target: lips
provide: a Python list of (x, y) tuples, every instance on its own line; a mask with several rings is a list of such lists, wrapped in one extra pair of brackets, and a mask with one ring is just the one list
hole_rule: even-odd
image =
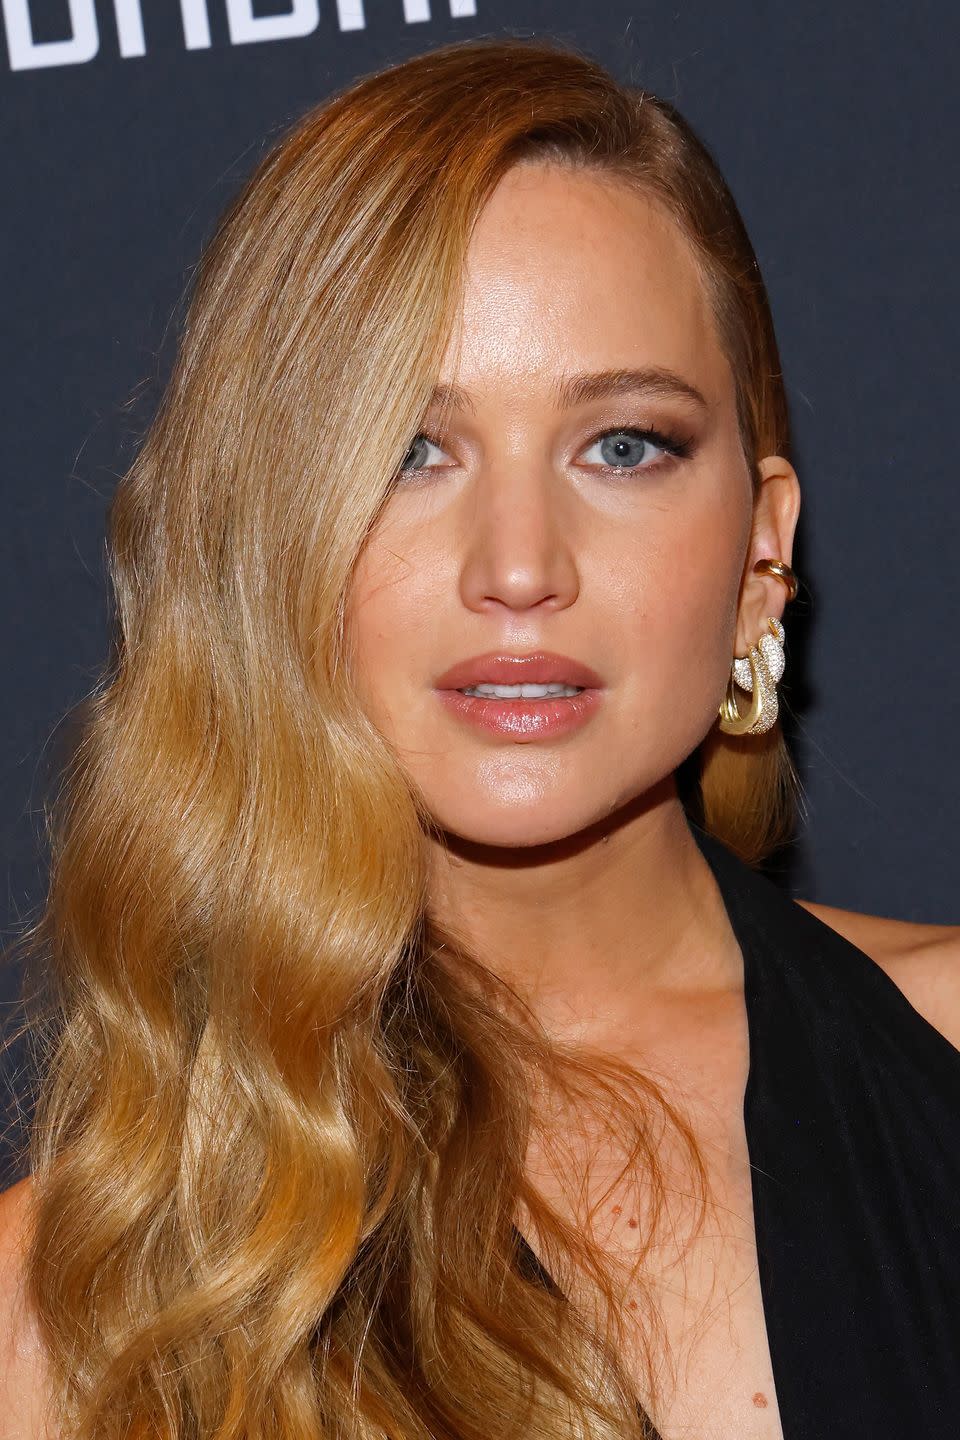
[(551, 652), (541, 651), (535, 653), (519, 655), (502, 652), (491, 652), (460, 661), (449, 668), (435, 682), (436, 688), (442, 690), (459, 690), (481, 684), (561, 684), (592, 689), (601, 687), (603, 682), (598, 674), (588, 666), (567, 656)]

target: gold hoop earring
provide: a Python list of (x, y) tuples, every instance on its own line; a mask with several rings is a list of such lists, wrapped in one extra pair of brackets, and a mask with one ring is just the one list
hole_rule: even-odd
[(754, 573), (768, 573), (783, 581), (788, 590), (787, 603), (794, 600), (798, 592), (798, 577), (790, 565), (780, 560), (766, 558), (757, 561), (753, 567)]
[[(762, 734), (769, 730), (777, 719), (779, 707), (776, 685), (783, 673), (785, 662), (783, 647), (785, 635), (783, 624), (775, 617), (767, 617), (768, 633), (761, 637), (758, 645), (751, 647), (748, 656), (734, 658), (725, 695), (719, 710), (721, 731), (730, 734)], [(736, 686), (752, 694), (751, 706), (745, 714), (740, 713), (736, 696)]]

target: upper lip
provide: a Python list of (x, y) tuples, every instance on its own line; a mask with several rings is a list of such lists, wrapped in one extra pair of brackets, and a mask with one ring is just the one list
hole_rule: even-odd
[(437, 689), (461, 689), (482, 684), (514, 684), (527, 683), (538, 684), (561, 683), (584, 688), (598, 688), (603, 683), (595, 671), (583, 663), (563, 655), (545, 651), (523, 654), (492, 652), (472, 657), (456, 663), (443, 673), (435, 682)]

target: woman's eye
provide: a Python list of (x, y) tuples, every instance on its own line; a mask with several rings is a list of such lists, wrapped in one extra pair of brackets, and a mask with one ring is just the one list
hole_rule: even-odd
[[(584, 453), (588, 462), (609, 470), (630, 470), (640, 468), (650, 469), (655, 468), (649, 461), (653, 458), (651, 452), (660, 451), (675, 457), (681, 457), (689, 453), (690, 447), (689, 443), (653, 430), (642, 430), (630, 428), (622, 428), (605, 432), (594, 441)], [(592, 459), (591, 452), (597, 452)]]
[(437, 468), (429, 463), (429, 453), (432, 449), (442, 456), (444, 452), (423, 433), (419, 433), (414, 439), (410, 448), (400, 469), (401, 474), (419, 471), (428, 468)]

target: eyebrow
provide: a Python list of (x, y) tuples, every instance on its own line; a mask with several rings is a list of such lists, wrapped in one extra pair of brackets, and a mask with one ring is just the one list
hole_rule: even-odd
[[(563, 377), (550, 388), (557, 408), (567, 408), (614, 396), (638, 394), (653, 398), (683, 398), (704, 410), (709, 409), (708, 402), (700, 391), (672, 371), (662, 367), (647, 367), (639, 369), (615, 369)], [(441, 383), (434, 388), (430, 406), (475, 414), (475, 406), (468, 393), (459, 386)]]

